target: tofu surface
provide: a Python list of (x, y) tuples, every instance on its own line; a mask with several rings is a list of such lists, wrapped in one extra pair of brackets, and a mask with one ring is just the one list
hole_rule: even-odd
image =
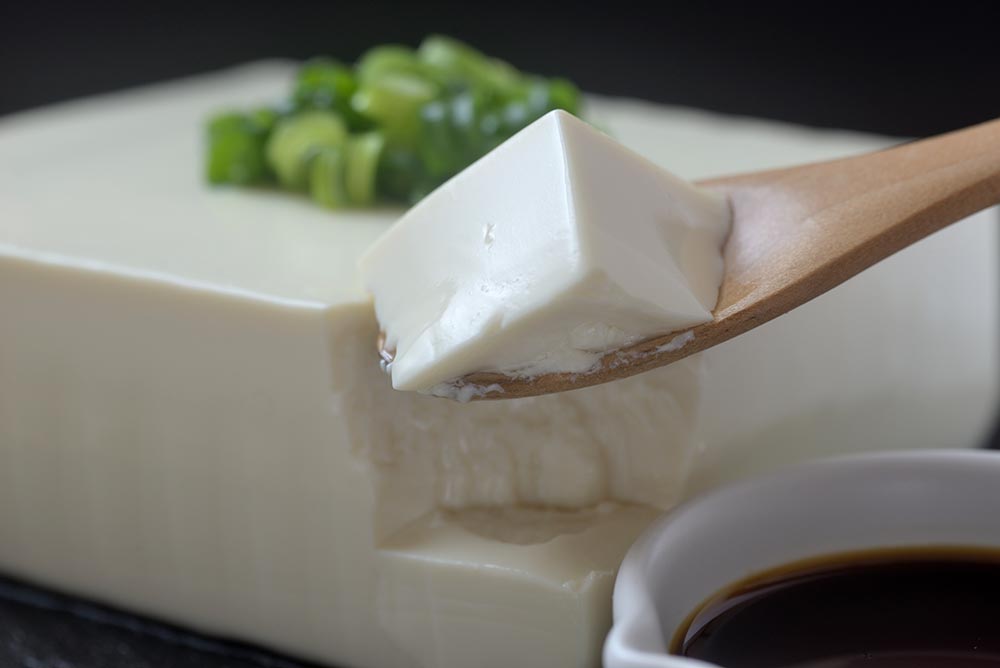
[(360, 274), (373, 299), (386, 350), (394, 351), (390, 369), (394, 389), (430, 392), (441, 397), (458, 393), (453, 381), (476, 371), (498, 371), (521, 377), (552, 373), (585, 373), (598, 363), (603, 353), (711, 320), (724, 270), (721, 250), (730, 228), (730, 206), (723, 196), (700, 190), (626, 148), (583, 121), (563, 111), (554, 111), (537, 120), (411, 208), (359, 260)]
[[(595, 666), (609, 623), (612, 579), (626, 549), (652, 518), (690, 495), (736, 478), (810, 458), (864, 450), (979, 446), (993, 423), (998, 395), (998, 299), (996, 211), (986, 212), (934, 235), (799, 309), (718, 348), (636, 378), (556, 396), (471, 405), (393, 391), (373, 352), (378, 325), (356, 273), (356, 261), (400, 212), (330, 213), (301, 198), (271, 192), (208, 188), (202, 181), (200, 124), (213, 111), (275, 99), (285, 92), (291, 64), (264, 62), (204, 76), (0, 118), (0, 571), (195, 628), (344, 667)], [(889, 139), (718, 116), (624, 100), (593, 99), (590, 107), (599, 125), (630, 147), (685, 179), (829, 158), (884, 147)]]

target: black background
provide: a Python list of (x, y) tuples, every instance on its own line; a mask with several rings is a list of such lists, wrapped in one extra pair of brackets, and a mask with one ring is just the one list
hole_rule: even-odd
[[(621, 2), (581, 3), (472, 2), (460, 5), (430, 2), (396, 3), (329, 0), (320, 4), (265, 1), (184, 3), (19, 2), (0, 0), (0, 114), (84, 95), (171, 78), (264, 57), (306, 57), (324, 52), (351, 61), (372, 43), (392, 41), (415, 45), (429, 31), (457, 36), (528, 71), (569, 76), (587, 90), (809, 124), (915, 136), (932, 134), (1000, 116), (1000, 35), (993, 14), (998, 2), (918, 4), (800, 2), (793, 5), (704, 2), (660, 2), (653, 6)], [(293, 665), (281, 658), (211, 641), (0, 579), (0, 666), (71, 668), (208, 668)]]
[(391, 41), (413, 44), (433, 30), (463, 38), (525, 70), (570, 76), (588, 90), (824, 126), (846, 127), (902, 135), (933, 134), (1000, 115), (1000, 34), (994, 16), (998, 2), (825, 3), (689, 2), (628, 3), (614, 1), (563, 3), (504, 1), (456, 3), (424, 2), (392, 3), (358, 0), (305, 3), (254, 0), (193, 3), (0, 0), (0, 114), (74, 96), (178, 76), (263, 57), (331, 54), (350, 61), (373, 43)]

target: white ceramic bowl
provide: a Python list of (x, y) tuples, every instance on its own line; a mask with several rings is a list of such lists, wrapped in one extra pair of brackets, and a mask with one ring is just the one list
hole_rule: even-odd
[(618, 574), (614, 595), (614, 624), (604, 647), (605, 668), (709, 668), (712, 664), (667, 654), (667, 646), (678, 628), (699, 604), (722, 588), (755, 573), (801, 559), (861, 549), (903, 546), (975, 546), (1000, 547), (1000, 451), (926, 451), (856, 456), (813, 463), (718, 491), (685, 505), (653, 524), (629, 551)]

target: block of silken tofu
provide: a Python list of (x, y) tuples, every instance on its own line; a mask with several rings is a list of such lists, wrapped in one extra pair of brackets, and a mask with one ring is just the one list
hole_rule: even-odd
[[(0, 118), (0, 572), (215, 634), (263, 645), (334, 666), (366, 668), (595, 667), (609, 622), (612, 579), (625, 551), (650, 520), (692, 494), (740, 477), (811, 458), (858, 451), (980, 445), (992, 425), (997, 401), (998, 243), (995, 212), (985, 212), (934, 235), (797, 310), (720, 347), (635, 378), (555, 396), (468, 405), (392, 389), (375, 356), (376, 321), (356, 273), (356, 260), (400, 212), (331, 213), (291, 194), (207, 187), (201, 177), (202, 120), (213, 111), (274, 99), (285, 89), (292, 65), (272, 62)], [(591, 116), (623, 143), (685, 179), (829, 158), (885, 147), (891, 140), (845, 132), (812, 130), (619, 100), (591, 99)]]

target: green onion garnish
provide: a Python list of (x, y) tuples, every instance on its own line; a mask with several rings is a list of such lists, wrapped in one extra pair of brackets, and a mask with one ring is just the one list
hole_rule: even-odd
[(319, 204), (325, 207), (335, 209), (349, 206), (349, 199), (345, 184), (345, 150), (341, 147), (333, 147), (319, 150), (313, 157), (309, 178), (309, 189), (311, 197)]
[(349, 138), (346, 148), (346, 165), (345, 182), (347, 194), (351, 205), (358, 207), (365, 206), (370, 206), (376, 202), (376, 184), (378, 164), (385, 146), (385, 138), (377, 132), (370, 132)]
[(434, 72), (418, 59), (414, 50), (408, 47), (399, 45), (384, 45), (374, 47), (361, 56), (355, 67), (357, 79), (362, 86), (369, 85), (386, 75), (411, 75), (434, 80)]
[(567, 80), (523, 74), (506, 62), (490, 57), (451, 37), (429, 36), (416, 50), (402, 45), (379, 45), (364, 53), (353, 67), (326, 57), (305, 62), (296, 75), (289, 99), (270, 109), (221, 114), (207, 124), (206, 176), (209, 183), (247, 185), (275, 182), (289, 190), (308, 191), (314, 200), (328, 208), (375, 206), (378, 202), (413, 203), (537, 118), (556, 108), (578, 114), (581, 102), (579, 90)]
[(300, 190), (305, 188), (308, 177), (308, 168), (312, 158), (322, 149), (341, 147), (347, 136), (347, 130), (341, 118), (333, 112), (309, 110), (284, 118), (278, 122), (267, 144), (266, 150), (268, 162), (276, 174), (281, 184), (291, 189)]
[(359, 90), (352, 100), (354, 110), (365, 117), (373, 119), (378, 127), (392, 143), (399, 145), (412, 146), (419, 144), (420, 109), (423, 105), (435, 99), (440, 92), (437, 86), (428, 80), (409, 74), (387, 73)]
[(248, 114), (231, 113), (218, 116), (209, 123), (207, 130), (206, 174), (210, 183), (217, 184), (228, 183), (242, 185), (260, 183), (269, 179), (271, 175), (265, 155), (265, 148), (269, 133), (274, 125), (276, 114), (261, 111)]

